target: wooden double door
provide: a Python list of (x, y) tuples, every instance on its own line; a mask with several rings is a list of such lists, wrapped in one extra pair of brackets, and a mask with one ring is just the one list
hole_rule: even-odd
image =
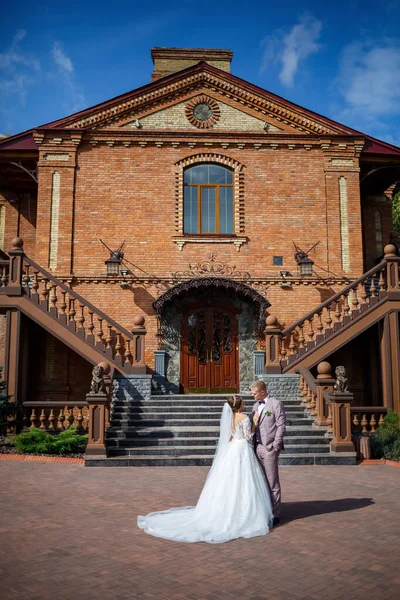
[(237, 327), (237, 313), (221, 306), (201, 306), (187, 311), (183, 316), (181, 354), (181, 379), (184, 393), (236, 393), (238, 386), (238, 350)]

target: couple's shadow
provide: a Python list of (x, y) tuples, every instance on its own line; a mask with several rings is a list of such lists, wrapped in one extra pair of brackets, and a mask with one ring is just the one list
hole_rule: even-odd
[(322, 501), (323, 500), (315, 501), (291, 502), (282, 504), (282, 525), (299, 519), (304, 519), (312, 516), (324, 514), (348, 511), (360, 509), (374, 504), (373, 498), (343, 498), (339, 499)]

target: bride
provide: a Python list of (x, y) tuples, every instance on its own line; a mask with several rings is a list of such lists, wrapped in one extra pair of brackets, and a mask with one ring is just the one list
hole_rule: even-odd
[(241, 537), (247, 538), (267, 534), (272, 525), (273, 517), (269, 493), (264, 474), (255, 455), (251, 439), (251, 423), (249, 417), (243, 414), (244, 402), (237, 396), (230, 396), (224, 405), (221, 417), (219, 441), (213, 463), (196, 506), (175, 508), (138, 517), (138, 526), (150, 535), (183, 542), (197, 542), (220, 543)]

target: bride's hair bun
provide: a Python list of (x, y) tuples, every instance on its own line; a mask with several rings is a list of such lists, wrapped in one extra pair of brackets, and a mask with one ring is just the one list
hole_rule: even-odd
[(240, 396), (236, 395), (231, 395), (233, 396), (228, 396), (227, 401), (227, 402), (233, 411), (233, 412), (237, 412), (241, 406), (242, 404), (242, 400)]

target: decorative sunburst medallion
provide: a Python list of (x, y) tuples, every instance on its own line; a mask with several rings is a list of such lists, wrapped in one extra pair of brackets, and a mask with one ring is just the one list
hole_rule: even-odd
[(186, 106), (185, 111), (187, 118), (192, 125), (198, 128), (210, 128), (217, 122), (220, 117), (220, 110), (216, 101), (204, 95), (191, 99)]

